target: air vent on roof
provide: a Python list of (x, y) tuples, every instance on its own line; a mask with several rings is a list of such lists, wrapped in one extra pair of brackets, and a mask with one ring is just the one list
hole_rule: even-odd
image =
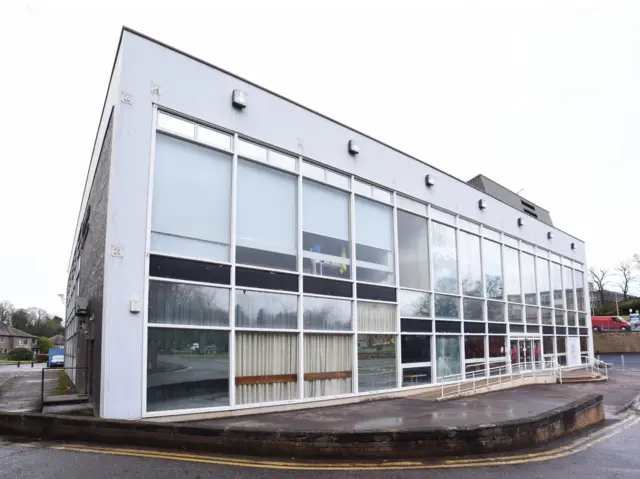
[(521, 202), (522, 206), (531, 210), (535, 212), (536, 210), (535, 206), (523, 200), (521, 200)]
[(524, 210), (523, 208), (524, 213), (529, 214), (527, 215), (531, 216), (535, 218), (538, 218), (538, 215), (534, 212), (530, 211), (525, 208)]

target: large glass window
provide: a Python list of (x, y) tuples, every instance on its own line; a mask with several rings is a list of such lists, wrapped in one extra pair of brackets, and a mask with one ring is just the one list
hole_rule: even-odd
[(151, 229), (151, 250), (168, 254), (193, 257), (216, 261), (229, 261), (231, 185), (231, 156), (226, 154), (160, 134), (156, 138)]
[(351, 301), (320, 297), (315, 297), (305, 296), (303, 301), (304, 307), (304, 328), (312, 330), (347, 331), (352, 330), (352, 305)]
[(460, 272), (462, 284), (462, 294), (469, 296), (482, 296), (482, 275), (480, 245), (480, 239), (478, 236), (464, 232), (460, 232), (460, 249), (459, 253), (460, 261)]
[(542, 306), (552, 306), (550, 284), (550, 278), (549, 261), (548, 261), (539, 257), (536, 259), (537, 263), (537, 283), (540, 296), (540, 301)]
[(250, 328), (297, 329), (297, 322), (298, 300), (297, 296), (291, 295), (253, 291), (249, 291), (238, 288), (236, 291), (236, 326)]
[(426, 318), (430, 317), (430, 310), (431, 294), (416, 291), (402, 290), (398, 290), (398, 301), (400, 309), (400, 315), (403, 317), (411, 317)]
[(463, 298), (463, 312), (465, 320), (471, 320), (484, 321), (484, 301), (482, 300), (467, 298)]
[(506, 348), (505, 350), (506, 336), (489, 336), (489, 358), (499, 358), (506, 357)]
[(509, 304), (508, 305), (508, 314), (509, 322), (522, 322), (523, 307), (521, 305)]
[(522, 284), (524, 293), (525, 303), (534, 305), (537, 304), (536, 285), (535, 262), (534, 256), (523, 252), (521, 256), (522, 280)]
[(303, 187), (303, 269), (305, 273), (341, 278), (350, 278), (349, 216), (349, 194), (305, 179)]
[(358, 334), (358, 380), (359, 392), (372, 391), (395, 388), (396, 386), (396, 351), (395, 336)]
[(437, 294), (434, 299), (435, 305), (435, 318), (459, 318), (459, 298), (445, 295), (441, 295)]
[(487, 298), (494, 299), (503, 299), (504, 293), (501, 248), (500, 244), (485, 239), (483, 242), (483, 261), (485, 280), (486, 294)]
[(147, 411), (159, 411), (229, 406), (229, 331), (158, 328), (148, 327), (147, 363)]
[(432, 250), (434, 277), (434, 286), (436, 292), (454, 293), (458, 293), (458, 280), (457, 269), (455, 229), (451, 227), (432, 221)]
[(297, 240), (296, 225), (297, 181), (295, 176), (244, 160), (238, 160), (237, 210), (237, 238), (236, 259), (238, 263), (253, 265), (277, 269), (296, 270), (296, 246)]
[(428, 245), (428, 224), (425, 218), (398, 210), (397, 214), (398, 228), (399, 272), (399, 278), (400, 286), (410, 288), (426, 290), (430, 289), (429, 280)]
[(393, 253), (393, 234), (392, 209), (388, 206), (364, 198), (356, 197), (355, 205), (356, 249), (357, 268), (356, 272), (357, 280), (361, 281), (384, 284), (391, 284), (394, 278)]
[(447, 382), (460, 380), (461, 371), (460, 336), (436, 336), (436, 361), (438, 382)]
[(370, 332), (394, 332), (397, 330), (396, 311), (396, 305), (380, 303), (374, 303), (359, 301), (357, 310), (358, 314), (358, 330)]
[(149, 281), (149, 310), (148, 323), (200, 326), (229, 326), (229, 290), (227, 289), (187, 284), (156, 281)]
[(563, 269), (564, 273), (563, 280), (563, 284), (565, 289), (566, 307), (567, 309), (574, 310), (576, 309), (574, 297), (573, 282), (573, 278), (572, 269), (565, 266)]
[(468, 335), (464, 337), (465, 349), (465, 360), (480, 359), (485, 359), (485, 336), (470, 336)]
[(559, 264), (551, 262), (551, 274), (555, 308), (565, 308), (562, 284), (562, 268)]
[(574, 270), (574, 279), (576, 295), (577, 303), (577, 307), (579, 311), (585, 311), (586, 309), (584, 287), (584, 277), (583, 272)]
[(508, 302), (515, 302), (519, 303), (522, 302), (521, 295), (521, 289), (520, 272), (518, 255), (518, 251), (509, 247), (504, 247), (504, 259), (505, 281), (505, 288)]
[(353, 336), (333, 334), (328, 335), (318, 334), (304, 334), (304, 363), (305, 397), (320, 397), (352, 393), (353, 341)]
[(505, 315), (504, 311), (505, 307), (505, 304), (501, 302), (491, 301), (487, 301), (487, 305), (488, 321), (492, 321), (505, 322)]
[(243, 404), (270, 402), (288, 400), (298, 398), (297, 376), (298, 372), (298, 334), (274, 333), (236, 332), (235, 366), (236, 404)]
[(432, 336), (428, 335), (402, 335), (402, 364), (419, 363), (431, 363), (431, 340)]

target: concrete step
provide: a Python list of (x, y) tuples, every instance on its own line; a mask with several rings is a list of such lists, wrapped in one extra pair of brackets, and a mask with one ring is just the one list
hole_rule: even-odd
[(84, 404), (73, 404), (51, 405), (45, 406), (43, 409), (43, 414), (65, 415), (82, 416), (93, 416), (93, 408), (89, 403), (85, 402)]
[(76, 394), (67, 394), (63, 395), (44, 396), (43, 406), (69, 405), (74, 405), (86, 403), (88, 402), (88, 396), (84, 395)]

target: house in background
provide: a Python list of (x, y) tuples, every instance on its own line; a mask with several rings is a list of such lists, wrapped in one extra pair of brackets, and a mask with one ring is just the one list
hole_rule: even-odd
[(52, 342), (54, 347), (64, 348), (65, 344), (65, 339), (64, 335), (59, 334), (61, 335), (56, 335), (49, 338)]
[(4, 324), (0, 324), (0, 354), (5, 354), (12, 349), (21, 347), (29, 349), (35, 352), (38, 348), (38, 337)]

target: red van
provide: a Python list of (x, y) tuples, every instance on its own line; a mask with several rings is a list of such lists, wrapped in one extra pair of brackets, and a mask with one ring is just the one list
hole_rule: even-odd
[(631, 331), (631, 326), (629, 322), (618, 316), (592, 316), (592, 326), (594, 331), (606, 331), (610, 330), (615, 331)]

